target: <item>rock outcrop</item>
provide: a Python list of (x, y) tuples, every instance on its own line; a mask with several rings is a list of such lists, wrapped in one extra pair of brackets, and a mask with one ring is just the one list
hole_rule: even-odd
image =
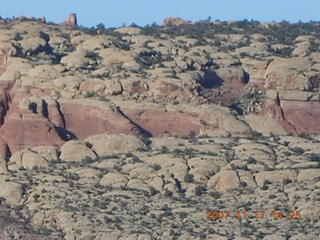
[(75, 13), (71, 13), (73, 14), (70, 14), (67, 20), (60, 25), (71, 27), (73, 27), (78, 26), (77, 19), (77, 15)]
[(190, 24), (191, 22), (192, 21), (187, 21), (182, 19), (178, 17), (168, 17), (163, 20), (163, 25), (166, 27), (171, 25), (176, 26), (178, 26), (186, 24)]

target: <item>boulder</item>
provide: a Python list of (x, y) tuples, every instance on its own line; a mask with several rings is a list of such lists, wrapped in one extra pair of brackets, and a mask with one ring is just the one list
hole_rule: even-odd
[(93, 160), (97, 158), (96, 154), (84, 143), (79, 141), (72, 140), (67, 142), (60, 148), (61, 152), (60, 159), (64, 161), (78, 161), (76, 162), (87, 160)]
[(109, 186), (117, 188), (124, 187), (126, 186), (128, 182), (128, 178), (124, 175), (120, 173), (114, 172), (110, 172), (101, 178), (100, 183), (103, 186)]
[(94, 150), (100, 157), (102, 156), (109, 155), (122, 152), (130, 152), (135, 151), (139, 148), (145, 146), (143, 142), (135, 136), (126, 135), (122, 134), (117, 135), (111, 134), (101, 134), (97, 135), (91, 136), (85, 139), (84, 141), (89, 142), (92, 146), (92, 150)]
[(16, 152), (13, 154), (9, 160), (8, 166), (9, 170), (20, 170), (21, 168), (31, 170), (34, 168), (45, 168), (49, 166), (49, 164), (40, 154), (27, 150), (26, 151)]
[(236, 188), (240, 186), (240, 181), (236, 171), (230, 170), (221, 170), (220, 172), (209, 179), (207, 183), (207, 187), (210, 189), (212, 189), (223, 192), (229, 190)]
[(40, 155), (44, 158), (49, 162), (58, 160), (59, 156), (59, 149), (57, 147), (53, 146), (38, 146), (33, 148), (30, 150), (34, 151)]

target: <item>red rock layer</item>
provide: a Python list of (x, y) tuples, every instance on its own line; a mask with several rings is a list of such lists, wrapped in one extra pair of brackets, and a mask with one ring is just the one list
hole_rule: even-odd
[(146, 110), (140, 111), (142, 110), (123, 109), (126, 115), (136, 123), (152, 134), (153, 136), (157, 136), (161, 135), (165, 133), (172, 133), (176, 134), (180, 136), (190, 136), (190, 134), (198, 134), (202, 125), (198, 117), (194, 117), (189, 115), (177, 112), (168, 112), (157, 110)]
[(103, 110), (103, 109), (97, 107), (80, 104), (61, 104), (61, 112), (63, 113), (65, 124), (65, 128), (73, 133), (77, 138), (82, 140), (92, 135), (103, 133), (107, 133), (114, 134), (119, 133), (137, 135), (141, 135), (140, 129), (119, 113), (110, 109)]

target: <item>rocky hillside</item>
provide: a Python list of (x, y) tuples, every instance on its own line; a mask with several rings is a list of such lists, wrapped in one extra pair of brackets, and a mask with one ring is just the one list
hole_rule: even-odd
[[(72, 14), (68, 21), (58, 25), (32, 19), (0, 20), (0, 207), (0, 239), (62, 239), (72, 240), (177, 239), (183, 240), (200, 239), (242, 240), (249, 239), (315, 239), (319, 238), (320, 188), (320, 126), (318, 122), (320, 115), (320, 40), (319, 23), (275, 23), (206, 21), (194, 23), (174, 18), (165, 19), (164, 26), (128, 27), (108, 30), (101, 24), (94, 28), (78, 27), (76, 16)], [(231, 216), (215, 220), (209, 212), (214, 210)]]

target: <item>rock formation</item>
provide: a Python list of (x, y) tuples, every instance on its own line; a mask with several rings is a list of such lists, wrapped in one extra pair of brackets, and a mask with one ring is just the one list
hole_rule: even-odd
[(78, 26), (77, 19), (77, 17), (75, 13), (71, 13), (73, 14), (70, 14), (67, 20), (62, 23), (63, 26), (73, 27)]
[[(178, 18), (167, 18), (164, 26), (175, 25), (174, 29), (159, 26), (122, 28), (114, 31), (83, 31), (77, 28), (46, 25), (43, 20), (21, 18), (21, 20), (0, 21), (0, 239), (77, 239), (82, 240), (169, 239), (265, 239), (318, 239), (320, 205), (319, 201), (319, 171), (320, 63), (318, 25), (310, 23), (294, 25), (290, 41), (275, 34), (280, 27), (265, 30), (265, 24), (251, 26), (249, 22), (212, 23), (208, 21), (182, 26), (190, 23)], [(221, 215), (229, 212), (229, 219), (215, 220), (212, 210), (219, 210)], [(76, 17), (73, 13), (64, 26), (77, 26)], [(248, 213), (248, 219), (237, 217), (237, 211)], [(266, 213), (262, 219), (260, 210)], [(248, 25), (251, 33), (246, 35)]]
[(176, 26), (178, 26), (186, 24), (190, 24), (191, 22), (192, 21), (187, 21), (182, 19), (178, 17), (168, 17), (163, 20), (163, 25), (166, 27), (171, 25)]
[(45, 24), (46, 22), (46, 18), (43, 16), (39, 18), (39, 22)]

